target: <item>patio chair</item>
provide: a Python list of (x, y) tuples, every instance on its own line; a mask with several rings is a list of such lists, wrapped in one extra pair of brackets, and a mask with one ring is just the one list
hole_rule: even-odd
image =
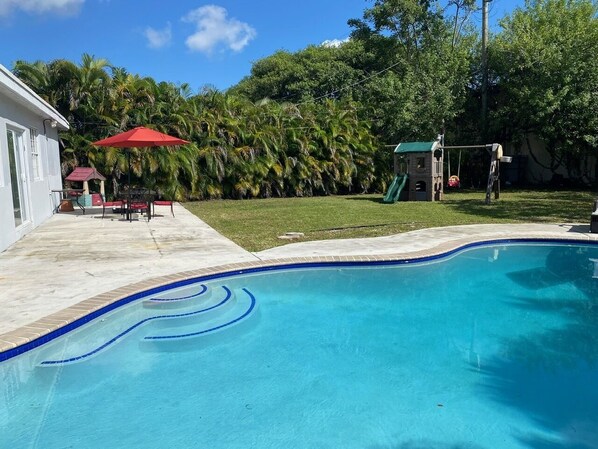
[(171, 213), (174, 218), (175, 216), (173, 206), (174, 201), (166, 200), (155, 200), (152, 202), (152, 206), (153, 210), (152, 215), (155, 216), (155, 206), (170, 206)]
[(106, 208), (115, 208), (119, 207), (121, 210), (121, 215), (123, 214), (122, 213), (124, 201), (120, 200), (110, 201), (104, 201), (102, 197), (102, 195), (100, 195), (102, 208), (102, 219), (104, 218), (105, 214)]
[(146, 211), (149, 218), (150, 216), (151, 210), (149, 210), (151, 206), (148, 202), (140, 201), (132, 201), (130, 204), (130, 212), (133, 213), (138, 213), (142, 214)]

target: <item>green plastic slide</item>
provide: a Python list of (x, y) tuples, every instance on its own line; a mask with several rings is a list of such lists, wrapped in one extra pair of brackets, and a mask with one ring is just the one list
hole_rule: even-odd
[(396, 203), (399, 199), (400, 194), (406, 183), (408, 177), (407, 174), (400, 174), (396, 175), (387, 192), (383, 199), (383, 203)]

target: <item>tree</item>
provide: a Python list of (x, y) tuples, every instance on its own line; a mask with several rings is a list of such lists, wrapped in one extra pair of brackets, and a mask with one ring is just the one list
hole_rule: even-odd
[(597, 4), (589, 0), (531, 0), (501, 21), (502, 31), (491, 44), (490, 51), (490, 60), (498, 85), (497, 109), (493, 116), (497, 124), (507, 130), (513, 140), (517, 142), (529, 142), (529, 134), (535, 134), (543, 141), (551, 157), (549, 168), (554, 170), (563, 165), (568, 171), (570, 179), (585, 181), (595, 176), (595, 167), (587, 167), (588, 155), (595, 155), (598, 148), (598, 34)]
[[(98, 59), (84, 54), (80, 65), (64, 60), (56, 60), (49, 63), (37, 62), (30, 64), (21, 60), (15, 64), (14, 73), (34, 89), (70, 121), (71, 128), (61, 134), (61, 159), (63, 176), (78, 166), (92, 166), (111, 178), (114, 192), (118, 189), (120, 176), (128, 170), (125, 152), (121, 149), (94, 147), (91, 142), (140, 124), (153, 126), (163, 132), (187, 136), (192, 128), (192, 116), (187, 113), (188, 85), (176, 86), (170, 83), (157, 83), (152, 79), (128, 74), (123, 68), (114, 68), (105, 59)], [(196, 175), (196, 151), (190, 144), (177, 151), (170, 149), (147, 151), (130, 150), (134, 182), (139, 182), (158, 189), (172, 197), (183, 198), (187, 192), (192, 193)]]
[(192, 142), (177, 149), (130, 149), (132, 183), (157, 189), (171, 198), (237, 198), (325, 194), (368, 190), (375, 179), (372, 154), (376, 144), (368, 123), (358, 119), (358, 106), (355, 102), (326, 100), (298, 105), (264, 100), (253, 102), (245, 96), (208, 90), (194, 96), (188, 86), (156, 81), (130, 74), (123, 68), (112, 67), (107, 61), (84, 55), (80, 65), (61, 60), (48, 63), (38, 62), (31, 64), (21, 61), (15, 69), (31, 87), (49, 99), (70, 122), (72, 128), (61, 134), (63, 175), (78, 166), (93, 166), (111, 179), (112, 193), (117, 193), (122, 175), (128, 171), (128, 159), (124, 150), (117, 148), (96, 148), (91, 142), (139, 125), (149, 126), (169, 134), (174, 134)]
[[(474, 8), (474, 0), (451, 0), (443, 10), (425, 0), (377, 0), (371, 9), (366, 9), (362, 20), (354, 19), (348, 22), (354, 29), (350, 40), (337, 47), (312, 46), (295, 53), (280, 51), (253, 64), (251, 74), (228, 92), (233, 95), (245, 95), (255, 102), (264, 98), (294, 103), (301, 112), (303, 119), (299, 126), (305, 130), (302, 135), (292, 132), (289, 137), (287, 159), (283, 166), (287, 172), (293, 166), (294, 173), (308, 173), (316, 168), (312, 160), (314, 144), (320, 150), (326, 146), (326, 141), (308, 131), (322, 125), (315, 118), (322, 111), (331, 111), (330, 99), (351, 108), (351, 116), (368, 125), (368, 133), (383, 143), (393, 144), (403, 140), (432, 139), (441, 130), (443, 122), (456, 120), (465, 103), (475, 40), (467, 26), (469, 15)], [(337, 181), (344, 176), (341, 172), (331, 175), (326, 172), (328, 166), (324, 165), (319, 168), (323, 178), (314, 177), (292, 183), (296, 195), (341, 190), (347, 186)], [(366, 184), (383, 190), (391, 179), (392, 153), (381, 149), (367, 158), (375, 167), (372, 177), (365, 171)], [(316, 159), (322, 161), (325, 153), (317, 153)], [(316, 140), (304, 141), (306, 135)], [(337, 108), (333, 112), (342, 115), (342, 111)]]
[(346, 94), (342, 89), (356, 82), (363, 77), (363, 73), (345, 60), (345, 55), (349, 52), (349, 48), (356, 44), (345, 44), (338, 47), (316, 46), (310, 46), (295, 53), (279, 51), (253, 64), (250, 76), (246, 77), (228, 91), (232, 94), (239, 94), (247, 97), (253, 101), (258, 101), (265, 98), (296, 103), (312, 100), (318, 98), (337, 98)]
[(449, 2), (445, 10), (426, 0), (375, 0), (373, 7), (365, 10), (363, 20), (353, 19), (348, 22), (353, 28), (352, 38), (361, 42), (367, 51), (378, 56), (378, 65), (374, 68), (380, 75), (372, 76), (359, 100), (370, 108), (376, 131), (381, 135), (386, 143), (394, 144), (404, 140), (429, 139), (435, 137), (442, 127), (443, 122), (449, 123), (459, 115), (464, 105), (466, 88), (469, 84), (474, 40), (465, 25), (475, 3), (470, 0)]

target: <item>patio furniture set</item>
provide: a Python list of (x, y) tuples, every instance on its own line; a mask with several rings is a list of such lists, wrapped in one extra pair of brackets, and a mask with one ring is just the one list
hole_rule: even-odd
[(155, 209), (156, 206), (169, 206), (172, 216), (174, 217), (173, 201), (167, 200), (160, 200), (156, 199), (156, 192), (148, 189), (131, 189), (130, 191), (126, 191), (122, 198), (111, 201), (102, 201), (102, 218), (104, 218), (108, 208), (113, 213), (119, 213), (127, 220), (131, 221), (136, 214), (146, 214), (148, 220), (156, 216)]

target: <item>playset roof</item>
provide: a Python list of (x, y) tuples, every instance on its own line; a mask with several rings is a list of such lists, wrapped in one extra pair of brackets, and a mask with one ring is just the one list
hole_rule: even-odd
[(433, 152), (439, 145), (439, 141), (432, 141), (430, 142), (403, 142), (398, 144), (393, 153), (410, 153)]
[(98, 172), (95, 168), (83, 167), (77, 167), (64, 179), (67, 181), (86, 181), (98, 179), (97, 180), (105, 181), (107, 179), (103, 175)]

